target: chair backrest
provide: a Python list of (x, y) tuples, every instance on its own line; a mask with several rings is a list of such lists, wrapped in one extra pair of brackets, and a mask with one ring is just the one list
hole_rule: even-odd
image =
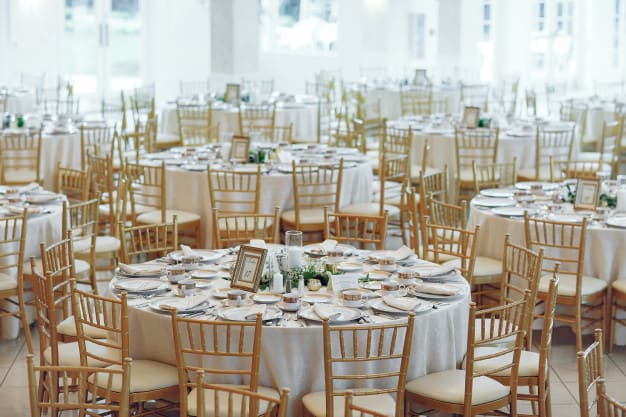
[(459, 228), (465, 228), (467, 223), (467, 202), (463, 201), (458, 205), (437, 200), (428, 195), (427, 198), (427, 205), (428, 209), (426, 214), (429, 218), (429, 223), (433, 224)]
[(420, 88), (414, 87), (409, 88), (402, 88), (400, 92), (401, 116), (412, 115), (428, 115), (432, 114), (431, 104), (432, 102), (432, 87), (426, 87)]
[(279, 214), (279, 208), (275, 207), (273, 214), (246, 213), (240, 214), (220, 214), (219, 209), (213, 208), (213, 226), (214, 239), (217, 248), (228, 248), (247, 243), (252, 239), (261, 239), (269, 243), (279, 243), (279, 231), (280, 227)]
[[(550, 281), (547, 295), (543, 317), (543, 325), (539, 349), (538, 381), (549, 381), (550, 367), (550, 361), (552, 346), (551, 341), (552, 341), (557, 302), (559, 278), (556, 272)], [(529, 321), (532, 322), (532, 316), (534, 312), (534, 304), (529, 304)], [(528, 326), (526, 331), (532, 331), (532, 326)], [(525, 350), (531, 350), (526, 345)], [(531, 339), (528, 335), (525, 340)], [(545, 407), (550, 407), (547, 403)]]
[(461, 84), (461, 94), (460, 99), (462, 107), (471, 106), (479, 107), (483, 113), (489, 111), (488, 105), (489, 97), (489, 85), (473, 85)]
[[(289, 143), (289, 144), (293, 143), (294, 136), (293, 131), (293, 123), (289, 123), (288, 125), (278, 125), (274, 126), (274, 135), (269, 139), (273, 143)], [(259, 128), (253, 126), (254, 130)]]
[(419, 174), (420, 179), (419, 196), (419, 212), (421, 216), (427, 215), (429, 210), (428, 205), (428, 197), (444, 202), (449, 202), (448, 194), (449, 190), (448, 169), (447, 165), (440, 171), (436, 170), (429, 173), (421, 170)]
[(388, 126), (384, 120), (382, 130), (382, 139), (380, 142), (380, 154), (395, 154), (411, 156), (412, 142), (412, 128), (399, 128)]
[(474, 182), (474, 190), (477, 195), (482, 189), (495, 188), (502, 188), (512, 186), (517, 182), (517, 159), (515, 156), (512, 162), (496, 163), (479, 164), (472, 160), (472, 167)]
[(597, 384), (597, 408), (599, 417), (626, 417), (626, 404), (622, 403), (610, 395), (606, 393), (605, 381), (602, 377)]
[(385, 387), (360, 389), (353, 395), (371, 395), (385, 393), (396, 393), (395, 417), (404, 416), (404, 388), (410, 356), (414, 321), (414, 314), (410, 313), (406, 322), (369, 325), (365, 327), (354, 325), (331, 326), (328, 319), (323, 319), (324, 377), (325, 381), (326, 417), (334, 416), (334, 398), (346, 394), (346, 386), (353, 385), (349, 388), (361, 387), (362, 380), (378, 381)]
[(21, 215), (7, 216), (0, 217), (0, 270), (7, 275), (17, 279), (18, 291), (22, 292), (22, 277), (27, 230), (26, 224), (28, 220), (28, 209), (24, 208)]
[(609, 122), (605, 121), (602, 126), (602, 134), (599, 146), (600, 156), (600, 160), (605, 161), (609, 164), (612, 172), (616, 172), (618, 167), (616, 165), (620, 158), (622, 149), (622, 141), (624, 117), (623, 115), (618, 117), (618, 120), (611, 121)]
[(66, 201), (63, 202), (62, 231), (62, 235), (67, 236), (70, 229), (73, 242), (73, 252), (88, 252), (89, 273), (86, 281), (78, 281), (91, 286), (93, 291), (97, 293), (98, 291), (96, 279), (96, 268), (95, 246), (99, 228), (99, 207), (100, 199), (98, 195), (96, 198), (91, 200), (70, 204)]
[(327, 207), (334, 212), (338, 212), (340, 204), (340, 195), (343, 171), (343, 157), (337, 165), (327, 165), (321, 166), (317, 164), (297, 164), (292, 160), (292, 172), (296, 229), (299, 229), (301, 211), (306, 209)]
[(480, 227), (476, 225), (473, 231), (462, 228), (435, 224), (431, 224), (427, 216), (423, 216), (423, 243), (425, 252), (432, 251), (432, 258), (435, 263), (439, 263), (440, 255), (458, 257), (460, 261), (460, 272), (470, 284), (472, 284), (474, 267)]
[(112, 127), (106, 126), (86, 126), (84, 125), (80, 127), (81, 143), (81, 169), (85, 170), (88, 166), (87, 161), (87, 154), (100, 155), (106, 155), (111, 154), (112, 158), (113, 141), (116, 136)]
[(121, 242), (120, 257), (121, 262), (126, 263), (130, 263), (136, 260), (142, 261), (162, 257), (168, 253), (173, 251), (178, 250), (178, 234), (177, 217), (173, 215), (173, 222), (169, 223), (145, 225), (125, 227), (121, 221), (118, 225), (119, 229), (119, 237)]
[(0, 183), (7, 185), (12, 185), (27, 184), (33, 182), (41, 182), (40, 164), (41, 158), (41, 131), (29, 133), (8, 133), (0, 136)]
[[(555, 182), (560, 182), (566, 179), (573, 179), (596, 180), (598, 172), (602, 170), (605, 165), (604, 161), (598, 157), (598, 159), (584, 160), (572, 160), (558, 161), (552, 158), (551, 159), (551, 168), (550, 181)], [(605, 167), (609, 167), (608, 162)]]
[(342, 242), (364, 247), (364, 245), (373, 245), (379, 250), (383, 250), (385, 246), (386, 234), (388, 218), (388, 212), (385, 210), (381, 216), (372, 215), (354, 214), (331, 212), (324, 206), (324, 216), (325, 222), (324, 235), (325, 239), (333, 239)]
[[(474, 380), (480, 377), (496, 376), (503, 373), (508, 373), (508, 380), (504, 384), (510, 387), (510, 394), (511, 402), (515, 404), (517, 391), (517, 380), (520, 355), (525, 334), (524, 326), (526, 318), (528, 295), (525, 295), (523, 299), (502, 305), (477, 311), (476, 305), (471, 302), (469, 316), (465, 376), (465, 393), (464, 400), (465, 410), (464, 415), (473, 415), (471, 407), (475, 403), (472, 399)], [(490, 349), (483, 354), (478, 348), (501, 344), (504, 340), (512, 338), (516, 341), (513, 345), (496, 351)], [(495, 360), (497, 366), (481, 366), (481, 362), (488, 363)], [(480, 373), (477, 369), (481, 369)]]
[(462, 173), (467, 172), (466, 178), (470, 177), (472, 170), (472, 163), (474, 160), (476, 164), (481, 165), (495, 163), (496, 159), (499, 140), (499, 128), (491, 129), (486, 128), (468, 129), (455, 128), (455, 145), (457, 168), (457, 177), (462, 178)]
[(352, 119), (352, 129), (345, 129), (338, 125), (336, 127), (329, 137), (328, 142), (329, 146), (340, 148), (350, 148), (355, 149), (362, 153), (366, 152), (366, 134), (363, 120), (359, 119)]
[(261, 194), (261, 168), (258, 164), (255, 171), (245, 171), (234, 169), (214, 169), (208, 168), (208, 183), (211, 203), (211, 207), (219, 209), (223, 213), (259, 213), (259, 202)]
[(174, 344), (180, 385), (180, 408), (187, 411), (187, 399), (189, 390), (196, 388), (199, 380), (196, 373), (202, 369), (205, 378), (212, 382), (240, 384), (252, 391), (257, 391), (261, 349), (262, 317), (258, 314), (255, 321), (245, 322), (229, 322), (198, 320), (177, 315), (176, 310), (171, 311)]
[(381, 162), (379, 166), (380, 188), (378, 191), (379, 211), (379, 216), (383, 214), (386, 204), (399, 204), (396, 202), (400, 201), (404, 184), (410, 181), (409, 173), (410, 169), (408, 155), (384, 154), (381, 159)]
[(163, 161), (157, 165), (151, 165), (132, 162), (128, 161), (125, 165), (125, 170), (126, 178), (129, 184), (128, 190), (130, 195), (132, 215), (133, 219), (136, 217), (139, 205), (142, 209), (157, 210), (161, 212), (161, 222), (166, 223), (166, 211), (165, 196), (166, 187), (165, 162)]
[(210, 81), (208, 78), (207, 80), (197, 81), (179, 81), (179, 96), (186, 98), (192, 98), (195, 96), (201, 96), (210, 93)]
[(115, 185), (114, 172), (112, 164), (111, 156), (107, 155), (103, 156), (99, 156), (87, 154), (88, 168), (90, 175), (90, 197), (100, 195), (101, 204), (108, 206), (108, 212), (109, 216), (108, 221), (110, 225), (114, 224), (116, 207)]
[[(121, 417), (129, 417), (129, 410), (131, 358), (125, 359), (121, 367), (115, 368), (101, 368), (85, 366), (64, 366), (44, 365), (34, 366), (34, 355), (27, 355), (27, 362), (30, 410), (33, 417), (38, 417), (46, 415), (54, 415), (58, 412), (78, 410), (80, 416), (101, 417), (102, 412), (111, 413)], [(115, 385), (115, 380), (121, 380), (121, 390), (115, 392), (110, 389), (101, 389), (95, 384), (88, 383), (94, 379), (102, 382), (102, 387), (110, 387)], [(38, 375), (49, 375), (48, 384), (38, 384)]]
[[(87, 291), (79, 290), (72, 281), (72, 311), (76, 326), (77, 338), (80, 356), (81, 365), (85, 366), (89, 363), (103, 363), (107, 366), (114, 365), (121, 365), (124, 358), (129, 357), (130, 348), (129, 344), (128, 313), (126, 293), (122, 292), (118, 298), (105, 297)], [(83, 330), (86, 328), (100, 331), (107, 334), (106, 338), (96, 338)]]
[(544, 254), (542, 268), (543, 273), (554, 273), (557, 264), (561, 264), (558, 268), (560, 274), (572, 276), (576, 280), (574, 297), (579, 300), (581, 296), (582, 279), (585, 250), (585, 243), (587, 223), (587, 219), (583, 218), (582, 222), (578, 224), (569, 222), (560, 222), (547, 219), (531, 218), (526, 211), (524, 218), (526, 247), (532, 250), (544, 249)]
[(55, 190), (58, 193), (65, 194), (70, 202), (88, 201), (89, 196), (91, 173), (87, 170), (82, 170), (62, 167), (60, 160), (57, 164), (57, 178)]
[(539, 180), (542, 179), (549, 180), (551, 160), (564, 161), (570, 160), (573, 148), (574, 126), (570, 127), (554, 129), (548, 128), (538, 128), (536, 135), (535, 164), (535, 178)]
[(178, 122), (180, 139), (184, 146), (199, 145), (203, 145), (210, 142), (212, 121), (212, 112), (210, 104), (183, 104), (177, 101), (176, 106), (176, 111)]
[(262, 127), (265, 131), (269, 129), (272, 133), (271, 137), (273, 137), (273, 131), (275, 124), (276, 111), (275, 104), (265, 105), (255, 105), (248, 104), (239, 106), (239, 131), (240, 135), (249, 136), (252, 131), (253, 127)]
[(595, 393), (596, 385), (604, 376), (603, 359), (603, 342), (601, 329), (594, 330), (594, 342), (585, 350), (577, 353), (578, 374), (580, 417), (590, 417), (590, 410), (595, 406), (595, 401), (591, 401), (590, 397), (590, 393)]

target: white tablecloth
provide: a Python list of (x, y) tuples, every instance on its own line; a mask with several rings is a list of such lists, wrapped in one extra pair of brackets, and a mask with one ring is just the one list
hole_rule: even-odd
[[(381, 103), (381, 116), (389, 120), (393, 120), (402, 116), (401, 106), (400, 91), (398, 88), (379, 88), (369, 89), (365, 94), (365, 98), (368, 103), (379, 99)], [(461, 111), (460, 102), (460, 89), (455, 87), (447, 87), (438, 89), (433, 92), (433, 100), (443, 100), (447, 102), (447, 113), (456, 115)]]
[[(293, 122), (293, 135), (294, 139), (312, 139), (317, 138), (317, 104), (305, 104), (296, 103), (292, 104), (277, 105), (276, 110), (276, 118), (275, 122), (277, 126), (286, 126)], [(213, 111), (212, 116), (212, 124), (220, 124), (220, 132), (229, 132), (237, 134), (239, 130), (238, 109), (234, 108), (229, 110), (218, 109)], [(161, 111), (160, 128), (161, 132), (168, 134), (179, 135), (176, 107), (172, 105), (168, 105)]]
[[(584, 274), (611, 282), (618, 279), (626, 279), (626, 230), (595, 225), (587, 227), (587, 234), (585, 247)], [(468, 227), (472, 228), (476, 225), (480, 225), (480, 235), (477, 250), (477, 256), (486, 256), (501, 260), (505, 233), (511, 234), (511, 242), (520, 245), (525, 245), (524, 236), (524, 224), (523, 220), (498, 216), (493, 214), (490, 210), (480, 209), (476, 206), (471, 205)], [(622, 326), (616, 326), (616, 343), (620, 345), (626, 345), (626, 330)]]
[[(205, 247), (212, 243), (212, 227), (210, 198), (207, 172), (188, 171), (180, 168), (168, 167), (166, 178), (167, 208), (189, 211), (201, 215), (201, 229), (204, 234)], [(285, 210), (293, 208), (293, 187), (291, 174), (274, 173), (270, 175), (263, 175), (261, 181), (261, 199), (259, 207), (261, 212), (271, 214), (274, 207), (279, 207), (281, 212)], [(344, 169), (340, 197), (340, 206), (371, 201), (373, 177), (371, 166), (367, 162), (354, 167)]]
[(12, 114), (20, 114), (24, 115), (28, 113), (36, 112), (36, 98), (34, 92), (22, 91), (15, 91), (13, 92), (9, 92), (7, 104), (7, 111)]
[(57, 163), (60, 162), (62, 167), (66, 168), (81, 169), (81, 153), (80, 132), (65, 134), (52, 134), (42, 133), (42, 143), (40, 167), (40, 172), (43, 179), (43, 184), (44, 188), (52, 190), (56, 188), (56, 179)]
[[(302, 415), (302, 396), (308, 392), (323, 391), (324, 385), (322, 331), (321, 326), (313, 325), (307, 327), (263, 327), (259, 381), (260, 385), (279, 388), (286, 387), (290, 389), (288, 415), (294, 417)], [(416, 314), (410, 362), (408, 368), (408, 379), (443, 370), (455, 368), (463, 358), (466, 349), (469, 291), (466, 287), (465, 295), (438, 309)], [(170, 315), (144, 309), (130, 307), (129, 313), (130, 354), (133, 359), (150, 359), (172, 364), (176, 363), (171, 325)], [(215, 286), (227, 286), (226, 281), (219, 280)]]

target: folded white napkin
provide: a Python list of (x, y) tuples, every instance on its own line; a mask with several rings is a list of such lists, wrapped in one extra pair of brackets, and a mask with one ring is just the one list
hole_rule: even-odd
[(460, 290), (458, 287), (449, 284), (431, 283), (420, 282), (413, 285), (414, 290), (418, 292), (429, 294), (440, 295), (446, 295), (451, 296), (459, 294)]
[(60, 196), (59, 194), (48, 192), (41, 192), (43, 193), (32, 194), (26, 197), (26, 201), (33, 203), (43, 203), (59, 198)]
[(197, 256), (196, 252), (189, 246), (188, 245), (180, 244), (180, 247), (184, 256), (186, 257), (190, 257)]
[(40, 184), (34, 182), (32, 183), (31, 183), (22, 187), (19, 187), (19, 193), (25, 193), (33, 191), (38, 189), (41, 188)]
[(165, 302), (159, 304), (159, 308), (163, 310), (169, 310), (174, 308), (180, 311), (192, 310), (197, 308), (204, 303), (207, 302), (207, 295), (193, 295), (188, 297), (180, 298), (172, 298)]
[(414, 311), (421, 302), (422, 301), (414, 299), (403, 297), (399, 297), (383, 296), (382, 298), (384, 303), (391, 307), (401, 310), (406, 311)]
[(282, 150), (278, 152), (278, 159), (280, 163), (291, 164), (293, 158), (291, 154), (291, 153)]
[(251, 239), (249, 244), (252, 246), (260, 248), (265, 249), (267, 248), (266, 243), (263, 239)]
[(119, 270), (129, 275), (149, 275), (156, 274), (160, 273), (163, 268), (162, 266), (154, 264), (140, 264), (130, 265), (122, 263), (119, 263)]
[(119, 282), (114, 285), (117, 290), (128, 291), (134, 291), (139, 292), (154, 289), (155, 284), (151, 282), (147, 282), (143, 280), (124, 280), (123, 284)]
[[(24, 207), (25, 206), (17, 205), (10, 205), (6, 207), (10, 214), (16, 215), (19, 215), (23, 213)], [(44, 208), (37, 206), (28, 206), (27, 211), (29, 215), (38, 214), (42, 212)]]
[(264, 316), (267, 308), (267, 305), (263, 304), (255, 304), (247, 308), (248, 312), (245, 316), (245, 320), (256, 320), (256, 316), (259, 312), (263, 316)]
[(327, 319), (330, 321), (338, 319), (341, 315), (341, 312), (338, 311), (331, 305), (321, 303), (317, 303), (313, 305), (313, 311), (317, 314), (320, 319)]
[(413, 255), (414, 251), (408, 247), (404, 245), (403, 246), (396, 250), (391, 252), (390, 255), (393, 256), (396, 261), (399, 261), (404, 259), (412, 255)]
[(332, 239), (326, 239), (325, 241), (320, 244), (320, 245), (325, 252), (327, 253), (335, 249), (337, 245), (337, 241)]
[(439, 265), (434, 264), (430, 265), (423, 265), (417, 266), (410, 269), (419, 277), (434, 277), (446, 275), (450, 274), (455, 272), (455, 268), (451, 266)]

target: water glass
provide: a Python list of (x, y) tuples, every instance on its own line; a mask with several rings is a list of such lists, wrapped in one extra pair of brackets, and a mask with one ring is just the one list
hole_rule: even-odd
[(286, 231), (285, 234), (285, 245), (287, 248), (292, 247), (302, 247), (303, 243), (303, 233), (300, 231)]

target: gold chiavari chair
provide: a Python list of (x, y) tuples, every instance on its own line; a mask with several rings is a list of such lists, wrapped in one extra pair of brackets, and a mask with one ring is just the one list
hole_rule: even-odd
[[(414, 313), (410, 312), (406, 322), (369, 325), (365, 328), (354, 325), (330, 325), (328, 318), (323, 319), (324, 378), (326, 390), (305, 394), (302, 400), (306, 417), (325, 417), (344, 416), (344, 396), (347, 390), (351, 389), (354, 396), (352, 404), (371, 409), (389, 416), (401, 417), (405, 415), (404, 389), (411, 349), (414, 323)], [(369, 388), (362, 388), (365, 380), (370, 381)], [(379, 387), (372, 387), (374, 383)]]
[(559, 271), (561, 276), (557, 304), (567, 306), (571, 309), (560, 312), (555, 316), (555, 320), (572, 325), (576, 336), (576, 350), (582, 350), (582, 332), (600, 322), (602, 329), (606, 328), (607, 283), (603, 280), (583, 274), (584, 267), (587, 222), (585, 218), (580, 224), (554, 221), (547, 219), (530, 218), (526, 212), (524, 218), (526, 247), (533, 250), (544, 249), (544, 259), (542, 269), (544, 275), (540, 279), (538, 293), (539, 302), (545, 301), (547, 294), (549, 280), (554, 272), (555, 264), (560, 263)]
[(480, 108), (482, 112), (488, 112), (489, 110), (488, 104), (489, 100), (489, 85), (481, 85), (479, 84), (475, 85), (461, 84), (461, 95), (460, 97), (461, 107), (472, 106)]
[(219, 134), (216, 138), (212, 129), (212, 112), (210, 104), (184, 104), (177, 100), (176, 107), (176, 111), (179, 129), (180, 140), (183, 146), (195, 146), (207, 144), (219, 140)]
[[(422, 243), (427, 242), (422, 248), (423, 258), (431, 260), (437, 263), (445, 263), (457, 259), (456, 255), (448, 253), (444, 250), (440, 250), (435, 261), (435, 237), (428, 234), (435, 233), (435, 229), (429, 229), (428, 224), (433, 225), (439, 225), (459, 229), (466, 229), (467, 217), (467, 202), (463, 201), (458, 205), (437, 200), (427, 195), (425, 207), (427, 208), (425, 215), (421, 217), (422, 224), (420, 225), (421, 231)], [(455, 232), (450, 231), (448, 238), (454, 238)], [(474, 263), (476, 258), (474, 254)], [(444, 236), (447, 233), (443, 232)]]
[(305, 232), (323, 232), (326, 221), (324, 217), (324, 207), (328, 207), (335, 212), (339, 212), (339, 203), (343, 171), (343, 158), (337, 166), (331, 165), (320, 166), (316, 164), (297, 164), (292, 161), (292, 172), (294, 203), (294, 209), (284, 211), (281, 215), (282, 229), (287, 230), (299, 230)]
[(587, 137), (587, 123), (588, 107), (586, 104), (576, 103), (572, 98), (564, 101), (559, 104), (559, 119), (563, 122), (570, 122), (576, 125), (575, 129), (580, 138), (580, 145), (581, 151), (594, 151), (597, 147), (599, 138), (591, 138)]
[(88, 168), (87, 159), (87, 154), (98, 155), (109, 155), (113, 158), (114, 156), (111, 151), (113, 148), (113, 142), (116, 135), (113, 128), (109, 126), (89, 126), (83, 125), (80, 127), (81, 147), (81, 169), (85, 170)]
[(366, 145), (366, 136), (365, 127), (363, 121), (359, 119), (353, 119), (351, 129), (343, 129), (337, 124), (336, 129), (328, 138), (328, 142), (329, 146), (340, 148), (350, 148), (355, 149), (364, 154), (367, 150)]
[(0, 94), (0, 109), (1, 109), (3, 114), (7, 112), (8, 106), (8, 94)]
[(492, 129), (462, 129), (456, 128), (455, 131), (456, 173), (456, 200), (462, 199), (467, 190), (473, 190), (474, 186), (473, 179), (472, 162), (474, 161), (479, 165), (495, 163), (496, 159), (499, 140), (499, 132), (498, 128)]
[(626, 417), (626, 404), (619, 402), (617, 399), (606, 393), (605, 381), (602, 377), (597, 383), (597, 399), (598, 417)]
[(550, 182), (560, 182), (564, 180), (573, 178), (578, 179), (595, 180), (599, 177), (597, 175), (604, 163), (600, 160), (574, 160), (558, 161), (551, 158), (551, 165)]
[(419, 88), (413, 87), (409, 88), (402, 88), (400, 92), (401, 116), (428, 115), (432, 114), (432, 110), (431, 106), (432, 102), (432, 93), (431, 88)]
[(66, 195), (70, 202), (76, 202), (85, 201), (89, 199), (91, 173), (87, 170), (81, 170), (63, 167), (62, 168), (60, 160), (57, 164), (57, 175), (55, 192)]
[(28, 184), (32, 182), (36, 182), (40, 183), (42, 180), (40, 169), (41, 153), (41, 131), (27, 133), (8, 133), (0, 136), (0, 183), (7, 185), (15, 185)]
[(384, 413), (380, 413), (370, 409), (354, 404), (353, 403), (353, 392), (349, 389), (344, 396), (345, 407), (343, 416), (354, 416), (356, 415), (360, 417), (388, 417), (388, 414)]
[(279, 208), (275, 207), (273, 214), (265, 214), (253, 213), (235, 214), (229, 213), (225, 214), (221, 214), (217, 208), (213, 208), (214, 239), (216, 248), (230, 248), (238, 245), (247, 243), (253, 239), (261, 239), (268, 243), (279, 243), (279, 233), (280, 229), (279, 214)]
[(199, 81), (179, 81), (179, 97), (186, 98), (200, 98), (210, 93), (210, 79)]
[[(67, 201), (63, 201), (62, 232), (62, 236), (69, 236), (68, 231), (71, 231), (74, 258), (82, 260), (88, 264), (89, 268), (86, 273), (73, 278), (81, 277), (77, 281), (90, 287), (93, 292), (97, 294), (98, 292), (96, 277), (96, 241), (98, 230), (98, 212), (99, 198), (69, 205)], [(117, 247), (119, 250), (119, 241), (113, 237), (118, 243)], [(103, 253), (101, 248), (100, 256)], [(112, 251), (117, 252), (118, 249)]]
[(33, 350), (28, 320), (26, 315), (24, 291), (24, 280), (23, 271), (24, 255), (27, 233), (26, 223), (28, 219), (28, 211), (25, 207), (21, 215), (0, 218), (0, 299), (2, 303), (0, 307), (0, 317), (13, 317), (19, 320), (24, 332), (28, 352), (32, 354)]
[(419, 194), (415, 195), (417, 201), (416, 202), (420, 217), (425, 216), (429, 212), (428, 201), (428, 196), (436, 200), (448, 203), (450, 199), (448, 195), (449, 187), (447, 164), (442, 171), (426, 172), (426, 173), (422, 170), (419, 171), (420, 181)]
[[(216, 417), (225, 415), (218, 404), (226, 405), (229, 394), (225, 391), (217, 392), (208, 387), (200, 388), (201, 376), (207, 381), (223, 380), (222, 378), (228, 378), (222, 387), (248, 390), (277, 400), (283, 396), (271, 387), (259, 386), (258, 379), (261, 355), (262, 315), (258, 313), (255, 321), (233, 322), (199, 320), (179, 316), (173, 308), (171, 312), (171, 319), (178, 372), (178, 380), (180, 385), (179, 402), (180, 416), (200, 416), (204, 408), (204, 415)], [(265, 408), (262, 401), (250, 403), (250, 415), (241, 407), (243, 403), (239, 400), (232, 404), (232, 416), (247, 415), (252, 416), (256, 410)], [(221, 414), (212, 414), (216, 407), (220, 408)], [(198, 396), (204, 396), (204, 403), (197, 402)], [(202, 375), (196, 375), (201, 370)]]
[(120, 258), (120, 262), (127, 264), (135, 262), (143, 262), (162, 257), (173, 251), (178, 250), (178, 240), (179, 242), (177, 217), (174, 216), (171, 223), (145, 225), (125, 227), (123, 223), (118, 224), (121, 243)]
[(481, 190), (493, 188), (502, 188), (514, 186), (517, 182), (517, 159), (515, 156), (512, 162), (499, 163), (477, 164), (476, 161), (472, 161), (472, 169), (474, 181), (474, 193), (479, 194)]
[(152, 83), (144, 86), (134, 88), (131, 98), (132, 107), (134, 122), (143, 122), (147, 119), (155, 116), (155, 84)]
[(525, 89), (525, 97), (526, 117), (537, 117), (537, 92), (533, 89)]
[(557, 128), (553, 129), (549, 128), (538, 128), (536, 133), (535, 148), (535, 163), (533, 168), (523, 168), (518, 171), (518, 178), (523, 181), (542, 180), (549, 181), (551, 177), (551, 160), (560, 161), (567, 161), (571, 159), (573, 149), (574, 127)]
[(256, 80), (244, 79), (242, 78), (241, 82), (241, 86), (242, 90), (250, 95), (259, 95), (256, 100), (261, 101), (270, 97), (274, 90), (274, 79), (262, 80)]
[(241, 97), (241, 88), (240, 84), (231, 83), (227, 83), (225, 92), (224, 97), (224, 102), (232, 104), (239, 104)]
[[(113, 413), (119, 417), (129, 417), (129, 384), (132, 361), (126, 357), (120, 368), (101, 368), (89, 366), (58, 366), (44, 365), (34, 366), (34, 356), (30, 353), (27, 357), (28, 386), (31, 417), (56, 416), (66, 411), (78, 411), (79, 415), (84, 416), (97, 417), (106, 414)], [(118, 398), (113, 398), (113, 391), (104, 389), (97, 393), (93, 386), (87, 382), (96, 378), (106, 386), (112, 386), (116, 380), (121, 382), (121, 390)], [(46, 385), (37, 385), (37, 375), (47, 374), (52, 376)]]
[(218, 209), (223, 213), (239, 214), (258, 213), (261, 193), (261, 173), (260, 166), (257, 166), (257, 170), (249, 171), (221, 169), (211, 169), (209, 166), (208, 175), (209, 180), (208, 182), (211, 206)]
[(126, 135), (128, 127), (127, 112), (127, 103), (123, 91), (120, 91), (119, 97), (109, 97), (111, 98), (104, 97), (101, 99), (100, 114), (103, 121), (112, 122), (116, 125), (119, 126), (121, 135)]
[(604, 377), (603, 352), (603, 333), (601, 329), (594, 329), (594, 341), (588, 348), (583, 351), (579, 349), (577, 354), (578, 376), (580, 417), (590, 417), (590, 412), (596, 404), (597, 396), (592, 400), (589, 394), (597, 394), (597, 385)]
[[(522, 300), (483, 310), (478, 310), (473, 302), (470, 306), (467, 343), (466, 366), (464, 370), (453, 369), (432, 373), (408, 382), (405, 386), (407, 407), (413, 402), (441, 412), (469, 416), (484, 414), (507, 406), (512, 416), (517, 414), (517, 382), (520, 356), (524, 335), (525, 308), (528, 301), (526, 296)], [(496, 343), (505, 338), (515, 338), (515, 344), (509, 349), (483, 354), (479, 349)], [(479, 370), (481, 364), (495, 359), (501, 362), (497, 368), (490, 367), (484, 371)], [(508, 372), (509, 376), (504, 385), (491, 377), (502, 372)], [(500, 326), (491, 326), (493, 318), (499, 319)], [(483, 336), (478, 342), (474, 337), (477, 331)]]
[(610, 297), (610, 314), (609, 337), (609, 352), (612, 353), (615, 340), (616, 325), (626, 326), (626, 318), (617, 317), (619, 312), (626, 312), (626, 280), (618, 279), (612, 282), (609, 293)]
[(623, 132), (623, 116), (619, 116), (618, 120), (610, 121), (604, 121), (602, 125), (602, 131), (597, 152), (585, 152), (579, 153), (578, 158), (582, 160), (589, 160), (597, 163), (597, 167), (596, 171), (610, 171), (612, 176), (616, 176), (619, 166), (619, 162), (621, 151), (621, 143)]
[[(293, 123), (286, 125), (276, 125), (274, 128), (274, 136), (271, 138), (273, 143), (285, 143), (290, 144), (294, 142)], [(256, 127), (253, 128), (257, 129)]]
[[(81, 366), (86, 366), (93, 361), (104, 362), (104, 369), (121, 369), (124, 358), (130, 358), (130, 341), (126, 293), (122, 292), (118, 298), (106, 297), (77, 289), (74, 283), (71, 290), (72, 309), (76, 324)], [(133, 359), (132, 371), (128, 376), (128, 382), (115, 377), (112, 381), (95, 376), (88, 379), (88, 387), (98, 395), (109, 395), (117, 402), (123, 401), (120, 395), (127, 395), (129, 406), (134, 416), (163, 413), (177, 406), (167, 399), (178, 397), (179, 391), (177, 367), (150, 359)], [(97, 329), (108, 334), (106, 339), (93, 338), (83, 330), (86, 328)], [(144, 402), (157, 400), (157, 404), (166, 404), (155, 409), (152, 407), (144, 408)], [(124, 388), (124, 384), (128, 384), (128, 394)]]
[(385, 247), (386, 234), (388, 218), (388, 212), (384, 211), (382, 215), (372, 215), (362, 214), (329, 212), (327, 207), (324, 207), (324, 216), (326, 220), (324, 231), (324, 239), (333, 239), (341, 243), (346, 243), (360, 246), (362, 249), (368, 245), (374, 245), (377, 250), (383, 250)]
[(178, 230), (186, 233), (188, 237), (194, 241), (195, 247), (202, 247), (202, 236), (199, 232), (200, 226), (200, 216), (195, 213), (182, 210), (168, 209), (165, 202), (167, 189), (166, 184), (166, 169), (164, 161), (159, 166), (154, 165), (126, 162), (126, 178), (129, 184), (128, 189), (130, 193), (132, 211), (131, 216), (134, 220), (134, 224), (141, 225), (152, 225), (172, 222), (173, 216), (177, 216)]
[(426, 215), (422, 220), (422, 226), (423, 230), (422, 235), (423, 239), (422, 243), (425, 254), (424, 259), (429, 259), (436, 263), (443, 263), (452, 260), (458, 259), (457, 266), (462, 276), (472, 285), (473, 281), (473, 275), (476, 258), (476, 248), (478, 240), (480, 227), (478, 225), (472, 230), (456, 227), (437, 224), (431, 224)]
[(247, 104), (245, 105), (240, 105), (238, 114), (239, 120), (239, 132), (241, 135), (248, 136), (257, 129), (262, 133), (267, 134), (269, 138), (274, 138), (275, 119), (276, 109), (275, 104), (267, 105), (257, 105)]

